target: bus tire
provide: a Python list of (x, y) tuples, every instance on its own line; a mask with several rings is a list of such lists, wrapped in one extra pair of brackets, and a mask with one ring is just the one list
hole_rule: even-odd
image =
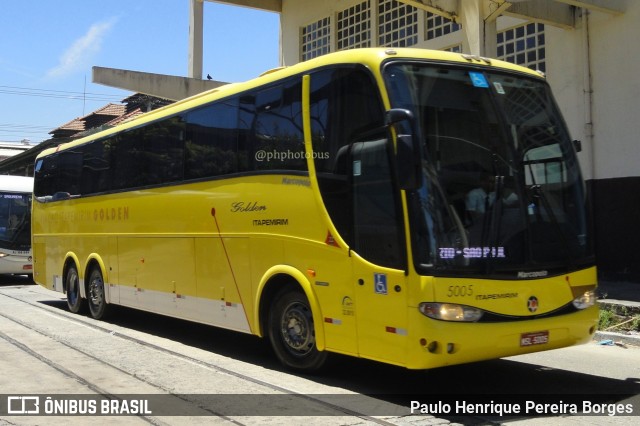
[(92, 268), (89, 277), (87, 284), (87, 300), (91, 317), (98, 320), (103, 319), (107, 316), (109, 309), (106, 299), (103, 276), (99, 268)]
[(269, 334), (270, 343), (279, 361), (286, 367), (293, 370), (308, 372), (312, 372), (321, 368), (327, 358), (327, 353), (323, 351), (318, 351), (315, 341), (315, 331), (311, 308), (305, 294), (298, 290), (287, 289), (280, 292), (275, 298), (272, 303), (268, 318)]
[(83, 309), (85, 303), (81, 296), (80, 291), (80, 282), (78, 273), (76, 267), (72, 265), (68, 269), (65, 276), (65, 284), (67, 303), (68, 308), (70, 312), (75, 313), (80, 313)]

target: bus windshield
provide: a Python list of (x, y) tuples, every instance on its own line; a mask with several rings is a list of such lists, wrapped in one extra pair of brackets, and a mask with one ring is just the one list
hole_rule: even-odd
[(31, 208), (31, 195), (22, 193), (0, 192), (0, 249), (20, 251), (29, 251), (31, 246), (30, 220)]
[(588, 240), (584, 190), (575, 152), (564, 123), (546, 83), (540, 78), (458, 67), (445, 67), (416, 62), (407, 63), (391, 62), (383, 69), (392, 108), (403, 108), (413, 112), (422, 153), (422, 187), (408, 196), (414, 261), (422, 273), (507, 276), (519, 278), (534, 278), (576, 269), (591, 261), (591, 248)]

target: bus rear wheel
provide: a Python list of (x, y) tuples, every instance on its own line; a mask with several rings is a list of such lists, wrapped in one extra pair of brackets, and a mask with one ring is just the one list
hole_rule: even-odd
[(321, 368), (325, 361), (327, 356), (326, 352), (318, 350), (316, 346), (315, 331), (311, 308), (305, 294), (298, 290), (284, 290), (277, 295), (272, 304), (269, 316), (269, 338), (273, 349), (280, 362), (286, 367), (297, 371), (312, 372)]
[(67, 300), (67, 304), (69, 309), (72, 313), (78, 313), (82, 311), (84, 306), (84, 301), (80, 294), (80, 282), (79, 277), (76, 266), (70, 266), (66, 273), (65, 280), (65, 284)]
[(91, 316), (95, 319), (103, 319), (107, 316), (109, 309), (106, 299), (103, 276), (99, 268), (93, 268), (90, 273), (87, 288), (87, 299)]

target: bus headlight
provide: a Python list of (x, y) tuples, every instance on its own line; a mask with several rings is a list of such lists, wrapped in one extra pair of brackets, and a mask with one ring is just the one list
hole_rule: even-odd
[(580, 310), (585, 309), (594, 305), (596, 301), (596, 295), (595, 291), (591, 290), (586, 292), (580, 296), (575, 298), (572, 302), (575, 308)]
[(10, 254), (0, 252), (0, 258), (8, 257), (9, 255)]
[(430, 318), (447, 321), (470, 322), (477, 322), (482, 316), (484, 311), (470, 306), (446, 303), (436, 303), (424, 302), (419, 304), (419, 309), (421, 313)]

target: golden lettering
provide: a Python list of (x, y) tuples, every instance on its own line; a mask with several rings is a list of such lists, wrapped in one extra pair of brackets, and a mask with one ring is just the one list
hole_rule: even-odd
[(121, 206), (119, 207), (103, 208), (99, 209), (95, 209), (93, 213), (93, 217), (94, 221), (121, 221), (129, 219), (129, 206)]

